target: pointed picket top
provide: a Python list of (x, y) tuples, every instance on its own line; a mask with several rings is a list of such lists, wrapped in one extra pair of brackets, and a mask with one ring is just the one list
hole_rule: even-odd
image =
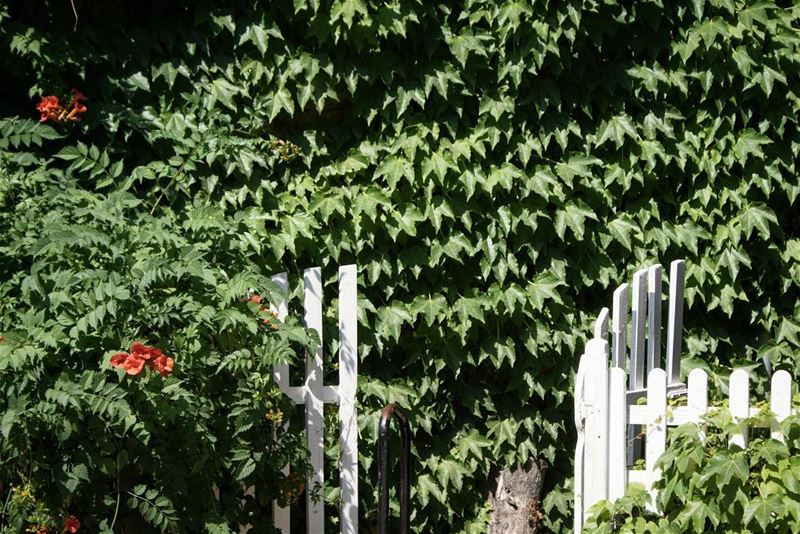
[(627, 371), (627, 328), (628, 306), (628, 297), (629, 285), (623, 282), (614, 292), (613, 297), (613, 307), (611, 335), (612, 366), (621, 368)]
[(608, 340), (609, 324), (609, 310), (607, 307), (603, 307), (595, 322), (594, 331), (594, 338), (600, 338)]

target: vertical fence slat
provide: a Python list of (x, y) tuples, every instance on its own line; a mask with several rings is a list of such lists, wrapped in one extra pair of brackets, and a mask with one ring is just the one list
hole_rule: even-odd
[(677, 384), (680, 380), (680, 362), (682, 346), (683, 313), (685, 277), (685, 264), (683, 260), (677, 260), (672, 262), (670, 266), (668, 323), (667, 336), (666, 370), (668, 375), (668, 385)]
[(322, 350), (322, 285), (320, 267), (304, 270), (304, 302), (306, 327), (316, 330), (319, 334), (320, 342), (316, 352), (307, 356), (306, 361), (306, 425), (311, 471), (308, 476), (306, 491), (307, 515), (307, 532), (312, 533), (324, 533), (324, 499), (311, 499), (315, 488), (323, 489), (324, 477), (324, 453), (323, 406), (322, 391), (323, 387)]
[[(279, 320), (284, 321), (288, 313), (288, 280), (287, 273), (284, 272), (273, 276), (271, 280), (278, 286), (281, 297), (273, 306), (275, 312), (277, 312)], [(273, 526), (283, 534), (289, 534), (290, 530), (290, 508), (281, 506), (276, 499), (272, 504), (273, 516)], [(289, 384), (289, 367), (288, 363), (283, 363), (275, 366), (273, 374), (276, 384), (282, 389), (288, 388)], [(287, 463), (282, 469), (283, 475), (288, 476), (290, 472), (290, 467)], [(284, 427), (285, 431), (288, 426), (288, 422)], [(275, 434), (275, 430), (273, 430), (273, 437)]]
[(784, 437), (780, 427), (780, 422), (791, 414), (792, 404), (792, 381), (791, 376), (786, 370), (779, 370), (772, 375), (771, 385), (770, 408), (775, 415), (776, 421), (773, 422), (771, 432), (772, 438), (780, 441), (784, 441)]
[(706, 414), (708, 410), (708, 377), (706, 372), (702, 369), (696, 368), (689, 373), (688, 380), (688, 391), (687, 406), (694, 411), (699, 416)]
[(640, 389), (644, 387), (645, 349), (646, 290), (647, 274), (647, 270), (640, 270), (634, 276), (632, 306), (631, 362), (629, 382), (630, 389)]
[(648, 271), (648, 292), (647, 303), (648, 309), (647, 332), (647, 368), (648, 372), (657, 368), (661, 368), (661, 327), (662, 305), (661, 293), (662, 291), (662, 269), (661, 265), (653, 265)]
[(624, 369), (617, 367), (609, 369), (609, 381), (608, 385), (609, 395), (608, 411), (609, 415), (608, 432), (609, 436), (608, 443), (608, 500), (614, 500), (624, 495), (627, 484), (627, 464), (626, 460), (627, 442), (627, 420), (626, 397), (626, 373)]
[(580, 534), (583, 526), (583, 498), (584, 492), (585, 446), (585, 408), (586, 404), (585, 391), (585, 375), (588, 365), (589, 356), (584, 352), (580, 359), (575, 379), (574, 406), (574, 420), (577, 433), (576, 446), (574, 460), (574, 509), (573, 518), (575, 534)]
[[(708, 375), (703, 369), (695, 368), (689, 373), (687, 381), (687, 387), (688, 391), (687, 398), (687, 407), (694, 412), (693, 416), (698, 423), (700, 418), (708, 412)], [(699, 433), (700, 440), (704, 442), (705, 438), (705, 433), (702, 426)]]
[[(631, 314), (631, 353), (629, 373), (629, 389), (636, 390), (644, 388), (645, 344), (646, 287), (647, 277), (647, 270), (641, 270), (634, 274), (632, 297)], [(628, 450), (628, 462), (631, 466), (635, 460), (641, 457), (642, 440), (638, 435), (640, 429), (638, 425), (631, 425), (628, 429), (628, 439), (631, 444)]]
[(749, 403), (749, 375), (747, 371), (743, 369), (736, 369), (730, 374), (729, 389), (729, 409), (735, 421), (739, 424), (740, 432), (732, 435), (729, 442), (730, 445), (737, 445), (744, 449), (748, 442), (748, 429), (744, 421), (749, 415), (750, 404)]
[(648, 490), (652, 489), (652, 485), (660, 476), (660, 470), (656, 469), (656, 461), (663, 453), (666, 447), (667, 421), (666, 372), (662, 369), (654, 369), (649, 373), (647, 382), (648, 388), (647, 399), (648, 422), (646, 435), (645, 456), (645, 463), (648, 476)]
[(627, 326), (628, 304), (628, 291), (629, 287), (627, 283), (623, 283), (614, 291), (613, 298), (612, 331), (611, 339), (612, 353), (612, 366), (627, 369), (626, 361), (627, 353)]
[(607, 498), (607, 486), (608, 423), (608, 343), (602, 339), (593, 339), (586, 344), (587, 363), (586, 375), (589, 379), (585, 381), (586, 414), (585, 433), (585, 464), (589, 469), (584, 476), (584, 515), (593, 504)]
[(339, 268), (339, 387), (340, 447), (340, 466), (341, 510), (340, 514), (341, 534), (357, 534), (358, 528), (358, 433), (355, 402), (358, 364), (357, 343), (357, 273), (355, 265), (347, 265)]
[(602, 338), (608, 340), (609, 322), (609, 308), (603, 307), (595, 322), (594, 331), (594, 338)]

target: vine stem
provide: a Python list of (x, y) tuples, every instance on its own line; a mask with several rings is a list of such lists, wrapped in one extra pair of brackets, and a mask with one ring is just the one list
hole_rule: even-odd
[(70, 0), (70, 2), (75, 20), (74, 23), (73, 31), (77, 31), (78, 21), (79, 19), (74, 0)]
[(117, 519), (120, 505), (120, 500), (121, 496), (119, 476), (119, 455), (117, 455), (116, 468), (116, 487), (117, 493), (115, 510), (113, 518), (109, 529), (113, 532), (114, 527)]
[(150, 211), (150, 215), (152, 215), (162, 199), (163, 199), (166, 193), (169, 189), (177, 180), (183, 173), (186, 165), (192, 159), (199, 148), (200, 144), (198, 143), (187, 157), (183, 162), (176, 173), (167, 185), (161, 192), (155, 203)]

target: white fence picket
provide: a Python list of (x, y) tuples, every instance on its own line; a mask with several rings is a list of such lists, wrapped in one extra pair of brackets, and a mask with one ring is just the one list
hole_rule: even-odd
[[(671, 263), (669, 283), (669, 308), (666, 329), (666, 367), (661, 369), (661, 292), (662, 288), (661, 267), (657, 266), (635, 272), (631, 302), (630, 364), (626, 366), (628, 286), (623, 284), (614, 292), (610, 328), (608, 310), (604, 307), (594, 326), (594, 339), (588, 342), (580, 363), (575, 385), (575, 422), (578, 434), (575, 458), (575, 533), (580, 532), (589, 509), (602, 498), (613, 500), (623, 495), (627, 482), (641, 482), (653, 495), (653, 483), (661, 476), (656, 468), (657, 460), (665, 451), (669, 427), (691, 422), (700, 423), (703, 415), (714, 409), (708, 406), (708, 377), (705, 371), (696, 368), (689, 373), (686, 386), (680, 383), (680, 361), (682, 342), (685, 266), (682, 259)], [(750, 405), (748, 371), (739, 369), (730, 374), (728, 408), (740, 431), (731, 436), (729, 445), (746, 448), (750, 425), (749, 416), (760, 409)], [(784, 440), (779, 422), (795, 412), (792, 407), (792, 378), (786, 371), (778, 371), (772, 377), (770, 407), (776, 418), (770, 422), (772, 438)], [(674, 397), (687, 396), (686, 406), (676, 406), (668, 411), (667, 396)], [(640, 454), (642, 444), (644, 448), (645, 469), (627, 469)], [(640, 425), (645, 425), (644, 441), (638, 433)], [(702, 427), (699, 439), (705, 440)], [(645, 367), (650, 371), (645, 381)], [(639, 402), (646, 395), (646, 405)]]
[(574, 459), (575, 472), (574, 481), (574, 507), (575, 513), (573, 514), (574, 528), (575, 533), (582, 531), (584, 513), (583, 503), (584, 499), (584, 477), (585, 437), (585, 404), (585, 376), (588, 356), (585, 351), (580, 359), (575, 378), (574, 405), (574, 421), (577, 433), (576, 445)]
[(702, 369), (696, 368), (689, 373), (688, 380), (688, 388), (687, 405), (698, 417), (706, 414), (708, 410), (708, 377), (706, 372)]
[[(281, 273), (272, 277), (272, 281), (278, 286), (280, 292), (279, 299), (275, 304), (270, 304), (271, 310), (277, 313), (279, 321), (284, 321), (288, 314), (288, 280), (287, 273)], [(290, 534), (290, 507), (281, 506), (276, 499), (272, 504), (273, 516), (273, 526), (283, 534)], [(276, 383), (284, 394), (291, 396), (289, 382), (289, 366), (287, 362), (274, 366), (273, 375)], [(290, 467), (288, 463), (282, 470), (285, 476), (290, 475)], [(288, 421), (284, 426), (284, 431), (288, 426)], [(292, 396), (294, 402), (296, 402)]]
[(594, 338), (599, 338), (608, 339), (609, 323), (609, 308), (603, 308), (600, 312), (595, 322), (594, 331)]
[(648, 310), (647, 325), (647, 372), (661, 367), (661, 326), (662, 304), (661, 294), (662, 292), (662, 270), (661, 265), (654, 265), (648, 269), (648, 289), (647, 306)]
[(749, 375), (745, 369), (736, 369), (731, 374), (729, 382), (729, 409), (732, 416), (739, 426), (739, 432), (732, 435), (729, 441), (729, 445), (737, 445), (743, 449), (745, 448), (748, 442), (748, 431), (747, 426), (744, 420), (749, 417), (750, 412), (749, 395)]
[(640, 389), (644, 387), (645, 351), (646, 297), (647, 270), (641, 270), (634, 274), (632, 308), (631, 359), (629, 385), (631, 389)]
[(628, 304), (628, 283), (623, 283), (614, 291), (613, 298), (613, 307), (611, 336), (612, 366), (627, 369), (627, 326)]
[[(321, 534), (324, 530), (324, 498), (315, 498), (314, 487), (324, 491), (324, 431), (323, 407), (325, 403), (339, 403), (340, 433), (340, 456), (339, 460), (341, 501), (340, 518), (340, 531), (344, 534), (355, 534), (358, 530), (358, 436), (355, 401), (358, 364), (357, 341), (357, 273), (355, 264), (339, 267), (339, 386), (328, 386), (323, 384), (322, 329), (322, 281), (320, 268), (305, 269), (304, 274), (304, 315), (306, 327), (318, 331), (320, 345), (315, 353), (306, 356), (306, 379), (302, 386), (290, 386), (288, 364), (276, 365), (273, 373), (276, 383), (284, 394), (297, 404), (305, 404), (309, 460), (312, 469), (306, 482), (307, 534)], [(284, 320), (288, 313), (288, 282), (286, 272), (273, 276), (272, 280), (279, 288), (282, 297), (270, 308), (277, 312), (279, 320)], [(284, 534), (290, 533), (290, 508), (281, 506), (273, 501), (273, 525)], [(286, 475), (290, 473), (288, 464), (283, 471)]]
[(614, 500), (624, 495), (627, 484), (627, 468), (626, 461), (627, 439), (627, 429), (626, 388), (625, 390), (626, 373), (624, 369), (618, 367), (609, 368), (609, 381), (608, 385), (609, 397), (608, 410), (609, 414), (608, 431), (608, 500)]
[(775, 415), (776, 420), (772, 424), (771, 434), (772, 438), (784, 442), (784, 437), (780, 427), (780, 423), (791, 414), (792, 406), (792, 381), (791, 376), (786, 370), (779, 370), (773, 374), (771, 381), (770, 409)]
[[(642, 390), (644, 386), (645, 352), (646, 296), (647, 270), (641, 270), (634, 274), (631, 314), (632, 323), (631, 332), (631, 353), (629, 373), (629, 390)], [(642, 440), (638, 435), (639, 431), (639, 426), (630, 426), (628, 430), (628, 436), (631, 446), (628, 450), (628, 464), (632, 465), (635, 460), (641, 457)]]
[(340, 460), (341, 509), (340, 514), (341, 534), (357, 534), (358, 527), (358, 433), (355, 402), (358, 366), (357, 341), (357, 274), (355, 265), (347, 265), (339, 268), (339, 331), (340, 335), (339, 358), (339, 388), (340, 448), (341, 453)]
[(648, 483), (650, 487), (660, 476), (660, 470), (656, 468), (656, 462), (666, 449), (667, 424), (666, 372), (662, 369), (653, 369), (648, 376), (648, 393), (647, 397), (648, 421), (646, 436), (645, 457), (646, 470), (648, 474)]
[(585, 433), (585, 450), (584, 461), (586, 466), (591, 466), (591, 471), (583, 478), (584, 488), (584, 503), (589, 506), (607, 497), (607, 486), (608, 465), (607, 461), (608, 443), (607, 435), (608, 431), (608, 343), (602, 339), (593, 339), (588, 342), (586, 347), (587, 363), (585, 371), (587, 379), (584, 386), (586, 412)]
[(682, 344), (684, 293), (685, 275), (685, 264), (683, 260), (677, 260), (672, 262), (670, 266), (668, 322), (666, 356), (666, 369), (668, 377), (668, 385), (679, 384), (680, 376), (680, 359)]
[(306, 360), (306, 395), (305, 399), (306, 411), (306, 430), (308, 442), (310, 471), (307, 481), (306, 501), (307, 515), (307, 532), (312, 533), (324, 533), (324, 499), (314, 497), (313, 489), (317, 488), (324, 493), (324, 456), (323, 405), (322, 393), (323, 385), (323, 365), (322, 348), (323, 344), (322, 313), (322, 285), (320, 268), (312, 268), (304, 270), (304, 294), (305, 324), (307, 328), (318, 331), (320, 344), (314, 354), (308, 354)]

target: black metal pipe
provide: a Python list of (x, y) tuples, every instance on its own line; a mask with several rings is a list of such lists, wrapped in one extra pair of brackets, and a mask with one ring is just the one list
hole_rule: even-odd
[(400, 486), (399, 491), (400, 513), (400, 534), (408, 534), (410, 526), (410, 430), (407, 416), (394, 404), (388, 404), (383, 410), (380, 418), (378, 448), (378, 485), (379, 489), (378, 530), (379, 534), (389, 534), (389, 501), (388, 466), (389, 429), (392, 416), (398, 420), (400, 428)]

